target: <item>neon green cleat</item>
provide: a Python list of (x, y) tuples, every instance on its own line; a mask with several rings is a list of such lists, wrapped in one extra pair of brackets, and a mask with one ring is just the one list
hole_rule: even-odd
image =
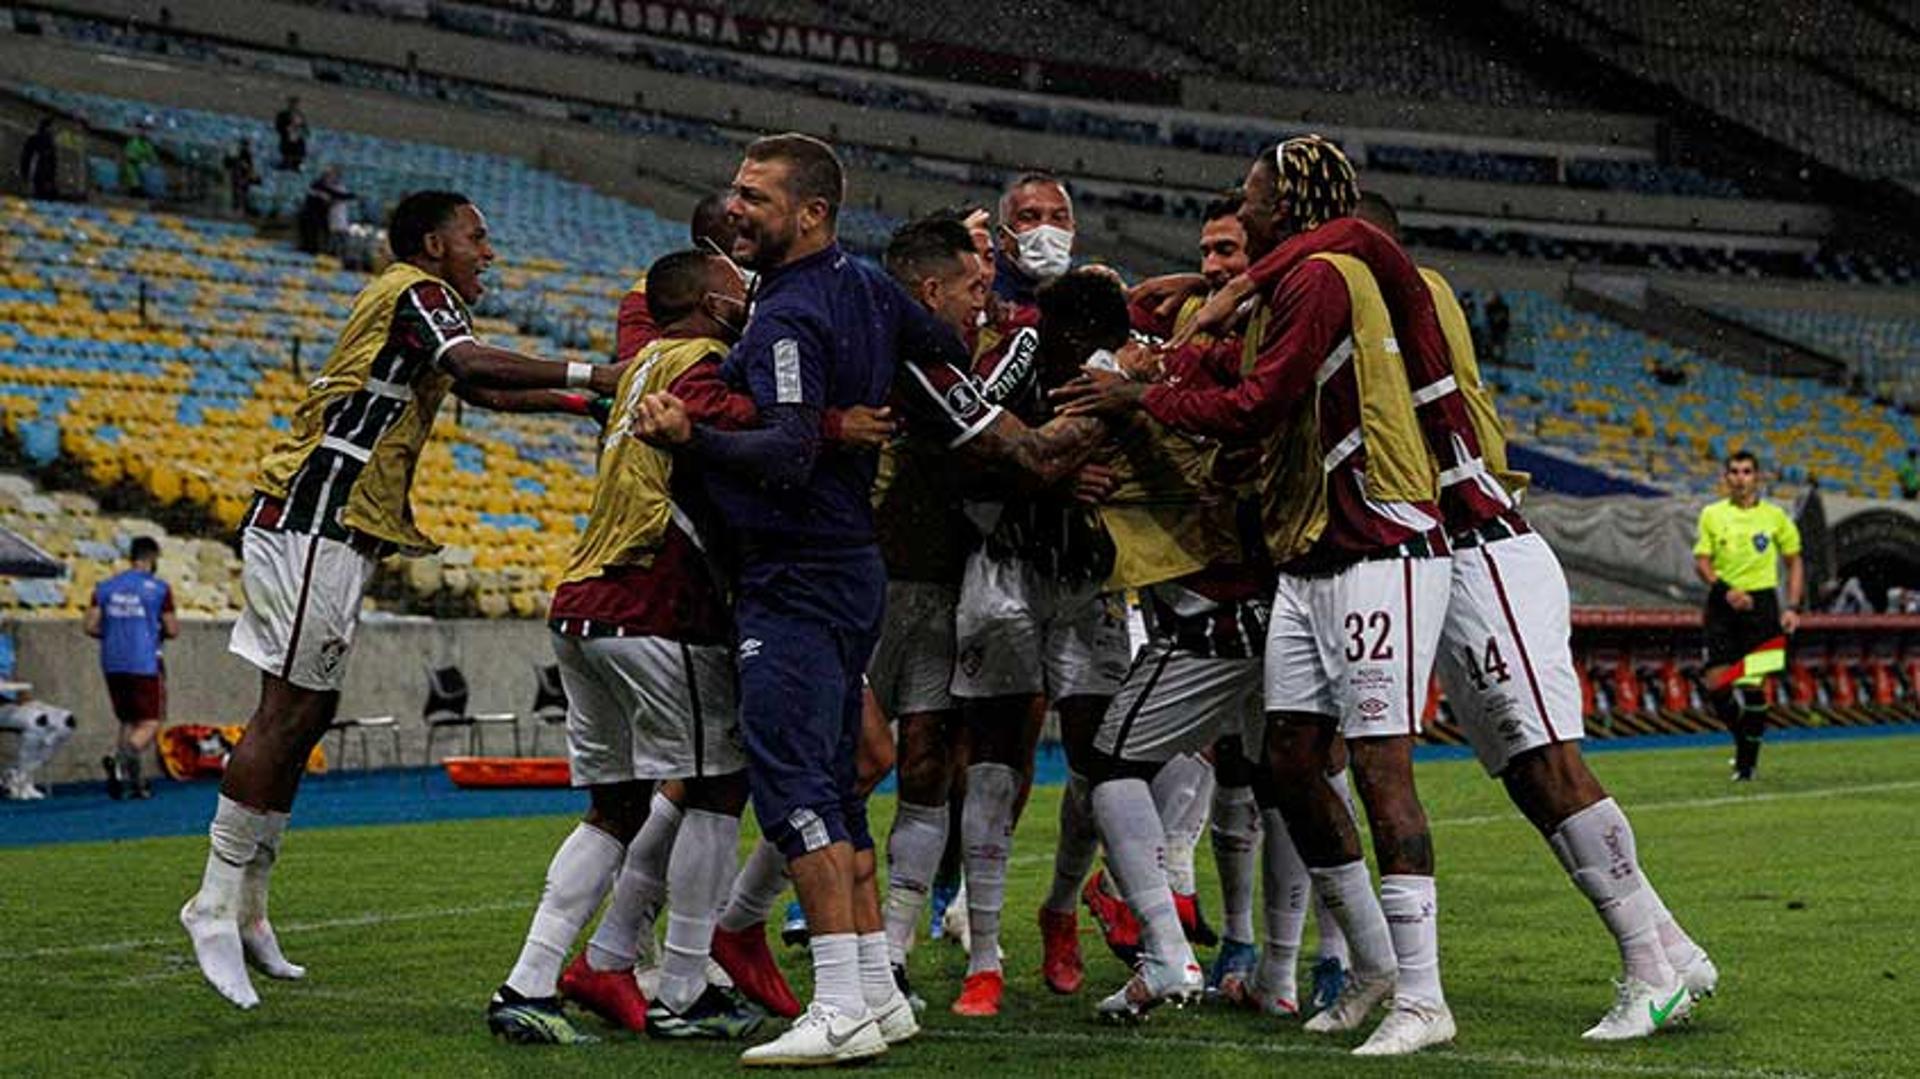
[(488, 1005), (486, 1017), (489, 1030), (495, 1035), (513, 1044), (577, 1045), (598, 1042), (597, 1038), (578, 1030), (563, 1012), (558, 997), (528, 998), (503, 985), (494, 995)]

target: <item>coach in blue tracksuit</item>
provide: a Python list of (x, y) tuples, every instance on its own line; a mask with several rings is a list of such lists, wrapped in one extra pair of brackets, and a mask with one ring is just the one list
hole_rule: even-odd
[(835, 241), (835, 221), (844, 190), (843, 171), (830, 146), (805, 136), (781, 134), (753, 142), (736, 177), (727, 212), (740, 231), (732, 254), (760, 274), (749, 323), (722, 370), (731, 385), (755, 399), (760, 426), (735, 433), (691, 425), (669, 395), (650, 396), (641, 406), (640, 432), (701, 460), (709, 491), (738, 550), (737, 632), (741, 715), (755, 809), (762, 829), (782, 850), (808, 919), (816, 977), (814, 1005), (778, 1040), (746, 1051), (747, 1064), (816, 1064), (871, 1058), (915, 1031), (910, 1008), (892, 984), (876, 892), (854, 883), (871, 875), (873, 856), (864, 800), (855, 792), (855, 748), (860, 726), (861, 677), (880, 630), (887, 575), (875, 541), (870, 499), (878, 453), (821, 446), (824, 411), (886, 404), (898, 379), (914, 435), (958, 446), (993, 426), (1000, 411), (982, 401), (967, 375), (965, 346), (878, 270), (852, 258)]

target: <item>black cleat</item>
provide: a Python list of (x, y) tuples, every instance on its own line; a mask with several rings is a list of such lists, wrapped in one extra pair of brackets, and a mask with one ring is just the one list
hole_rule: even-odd
[(125, 792), (124, 785), (119, 766), (118, 760), (112, 755), (102, 756), (101, 762), (106, 778), (105, 784), (108, 797), (113, 800), (121, 800)]

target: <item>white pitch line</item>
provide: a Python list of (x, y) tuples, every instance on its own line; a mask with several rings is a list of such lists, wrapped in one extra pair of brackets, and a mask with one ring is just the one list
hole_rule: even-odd
[[(530, 908), (529, 898), (473, 905), (390, 913), (374, 912), (353, 916), (307, 922), (295, 922), (274, 926), (277, 934), (286, 935), (444, 919)], [(178, 934), (128, 940), (48, 947), (0, 953), (0, 962), (92, 953), (109, 953), (181, 945), (185, 940)]]
[[(1912, 780), (1756, 794), (1637, 803), (1629, 807), (1634, 813), (1744, 805), (1824, 797), (1865, 795), (1919, 789), (1920, 780)], [(276, 926), (277, 932), (286, 935), (461, 917), (529, 908), (530, 897), (483, 904), (392, 913), (371, 912), (361, 915)], [(0, 952), (0, 962), (14, 962), (69, 955), (120, 952), (177, 945), (181, 939), (172, 935)], [(1472, 826), (1523, 820), (1516, 812), (1433, 820), (1433, 826)], [(1052, 853), (1035, 853), (1011, 858), (1010, 865), (1051, 862)]]
[[(979, 1032), (941, 1029), (922, 1031), (922, 1039), (989, 1044), (1016, 1041), (1048, 1045), (1072, 1043), (1111, 1049), (1122, 1045), (1178, 1051), (1204, 1050), (1255, 1054), (1265, 1056), (1353, 1060), (1350, 1050), (1334, 1045), (1279, 1041), (1240, 1041), (1218, 1038), (1141, 1035), (1127, 1042), (1124, 1034), (1098, 1034), (1069, 1030), (1000, 1029)], [(1438, 1063), (1456, 1063), (1489, 1067), (1522, 1068), (1535, 1075), (1584, 1074), (1631, 1076), (1673, 1076), (1688, 1079), (1796, 1079), (1807, 1074), (1773, 1069), (1718, 1068), (1568, 1057), (1541, 1057), (1519, 1052), (1490, 1052), (1441, 1048), (1419, 1058)]]

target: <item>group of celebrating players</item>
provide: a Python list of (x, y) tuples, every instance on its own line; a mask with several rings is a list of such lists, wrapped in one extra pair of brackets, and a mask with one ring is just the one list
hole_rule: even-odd
[[(180, 913), (208, 982), (240, 1008), (260, 1002), (246, 969), (297, 979), (267, 920), (267, 887), (307, 752), (331, 722), (364, 588), (384, 554), (431, 550), (407, 508), (413, 469), (446, 392), (489, 408), (588, 415), (603, 424), (591, 512), (553, 599), (548, 623), (567, 696), (570, 767), (591, 808), (555, 854), (520, 955), (486, 1009), (489, 1029), (515, 1042), (584, 1041), (562, 998), (657, 1038), (747, 1038), (773, 1013), (795, 1021), (741, 1063), (798, 1067), (874, 1058), (918, 1032), (906, 957), (956, 830), (969, 964), (953, 1012), (991, 1018), (1006, 992), (1000, 930), (1013, 830), (1028, 797), (1042, 722), (1056, 715), (1068, 765), (1050, 891), (1039, 913), (1046, 987), (1075, 994), (1084, 980), (1075, 907), (1084, 902), (1134, 974), (1094, 1009), (1122, 1022), (1211, 993), (1275, 1017), (1302, 1013), (1296, 970), (1310, 904), (1330, 971), (1305, 1030), (1351, 1032), (1386, 1010), (1356, 1054), (1405, 1054), (1454, 1038), (1438, 963), (1434, 851), (1411, 767), (1433, 675), (1476, 750), (1618, 941), (1623, 967), (1614, 1003), (1586, 1038), (1643, 1038), (1684, 1018), (1718, 975), (1643, 876), (1628, 820), (1584, 764), (1565, 578), (1515, 504), (1526, 477), (1506, 469), (1503, 434), (1450, 285), (1399, 247), (1392, 207), (1361, 190), (1338, 147), (1309, 135), (1266, 150), (1201, 225), (1202, 270), (1127, 286), (1109, 268), (1073, 265), (1076, 226), (1067, 188), (1049, 174), (1022, 175), (988, 212), (939, 214), (901, 226), (878, 269), (843, 252), (834, 236), (845, 176), (831, 147), (802, 135), (751, 143), (730, 190), (695, 212), (693, 247), (658, 259), (621, 307), (618, 365), (557, 364), (482, 345), (467, 314), (493, 255), (480, 210), (449, 191), (403, 199), (389, 228), (394, 263), (360, 295), (337, 346), (263, 466), (242, 536), (247, 604), (231, 647), (262, 670), (260, 703), (223, 781), (202, 887)], [(772, 960), (764, 922), (790, 882), (806, 914), (815, 996), (803, 1010)], [(1211, 816), (1225, 927), (1211, 971), (1200, 968), (1192, 850)], [(881, 886), (865, 796), (897, 764), (899, 795)], [(1360, 845), (1354, 795), (1366, 812), (1380, 876), (1377, 892)], [(741, 815), (750, 801), (763, 839), (739, 861)], [(1127, 596), (1136, 596), (1145, 642), (1129, 647)], [(1263, 877), (1264, 943), (1255, 946), (1255, 870)]]

